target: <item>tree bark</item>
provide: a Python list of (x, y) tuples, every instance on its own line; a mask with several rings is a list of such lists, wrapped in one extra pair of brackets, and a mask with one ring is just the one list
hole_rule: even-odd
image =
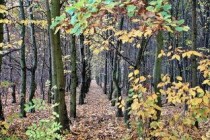
[[(35, 79), (36, 81), (35, 75), (36, 77), (37, 61), (37, 48), (35, 34), (35, 30), (34, 25), (32, 22), (30, 25), (30, 33), (32, 45), (33, 61), (32, 66), (30, 70), (31, 74), (31, 82), (30, 89), (29, 98), (29, 102), (31, 102), (33, 104), (32, 100), (34, 97), (36, 89), (36, 83)], [(28, 1), (29, 11), (29, 19), (31, 20), (35, 19), (33, 17), (33, 12), (32, 8), (34, 8), (30, 5), (33, 4), (28, 0), (27, 3)], [(34, 113), (36, 111), (33, 109), (29, 111)]]
[(107, 69), (108, 65), (108, 60), (107, 62), (108, 58), (108, 52), (105, 52), (105, 62), (104, 75), (104, 94), (107, 94), (107, 79), (108, 73)]
[[(25, 102), (26, 98), (26, 68), (25, 51), (25, 26), (23, 23), (21, 26), (21, 38), (22, 42), (21, 47), (21, 58), (20, 62), (21, 66), (21, 85), (20, 102), (20, 117), (26, 117), (26, 110), (25, 112), (24, 107), (26, 100)], [(20, 12), (20, 18), (21, 20), (25, 20), (25, 15), (23, 3), (23, 0), (19, 0), (19, 2), (20, 8), (19, 6)]]
[(52, 96), (51, 91), (53, 82), (52, 81), (52, 59), (51, 55), (52, 57), (51, 52), (51, 31), (50, 27), (51, 23), (51, 14), (49, 0), (46, 0), (46, 8), (47, 14), (48, 30), (48, 44), (49, 58), (48, 57), (49, 61), (49, 72), (48, 70), (49, 80), (50, 84), (48, 88), (48, 93), (47, 91), (48, 95), (48, 103), (51, 103), (52, 99)]
[[(192, 3), (192, 48), (195, 52), (197, 49), (197, 43), (196, 45), (197, 41), (197, 25), (196, 20), (197, 16), (196, 11), (197, 0), (193, 0)], [(193, 56), (192, 59), (192, 87), (195, 87), (197, 84), (197, 65), (195, 56)]]
[[(59, 118), (55, 120), (57, 121), (61, 124), (62, 128), (62, 130), (69, 130), (69, 123), (67, 111), (65, 101), (65, 86), (64, 71), (62, 59), (62, 53), (60, 43), (60, 32), (58, 32), (55, 34), (54, 35), (55, 29), (54, 29), (50, 31), (51, 40), (52, 60), (52, 71), (53, 75), (52, 77), (53, 81), (53, 85), (55, 89), (54, 91), (55, 99), (55, 103), (56, 103), (60, 104), (58, 106), (54, 108), (54, 111), (59, 114)], [(52, 18), (56, 18), (56, 16), (60, 16), (60, 0), (52, 0), (51, 3), (51, 16)]]
[(76, 39), (74, 35), (71, 35), (71, 46), (70, 44), (71, 50), (71, 80), (70, 95), (70, 117), (76, 118), (76, 96), (77, 80), (78, 80), (77, 75), (77, 71), (76, 73), (77, 68), (76, 59), (77, 61), (76, 48)]
[(85, 93), (86, 89), (86, 72), (85, 67), (86, 69), (85, 65), (86, 66), (85, 56), (85, 52), (84, 39), (84, 35), (80, 35), (80, 39), (81, 55), (81, 62), (82, 66), (81, 75), (81, 80), (82, 84), (81, 82), (81, 87), (79, 99), (79, 103), (80, 105), (84, 104)]
[[(161, 68), (162, 58), (158, 58), (158, 56), (163, 48), (163, 32), (161, 31), (159, 31), (156, 37), (157, 44), (155, 56), (155, 61), (153, 71), (153, 89), (156, 94), (157, 94), (158, 98), (157, 105), (161, 107), (162, 106), (161, 101), (161, 95), (156, 93), (160, 92), (159, 91), (159, 88), (157, 86), (159, 82), (160, 84), (161, 78)], [(160, 117), (161, 112), (158, 109), (157, 111), (157, 121)]]
[[(0, 121), (4, 120), (3, 105), (2, 107), (1, 93), (0, 94)], [(3, 31), (3, 23), (0, 23), (0, 43), (3, 43), (4, 34)], [(2, 54), (0, 53), (0, 73), (1, 75), (1, 71), (2, 59)], [(4, 5), (4, 0), (0, 0), (0, 5)], [(3, 19), (3, 15), (4, 14), (0, 13), (0, 19)], [(2, 47), (0, 47), (0, 52), (2, 51)]]

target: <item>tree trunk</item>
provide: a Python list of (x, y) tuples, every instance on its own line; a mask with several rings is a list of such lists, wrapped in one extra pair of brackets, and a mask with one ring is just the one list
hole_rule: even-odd
[(76, 96), (77, 80), (78, 80), (77, 77), (77, 71), (76, 73), (77, 68), (76, 59), (77, 61), (76, 48), (76, 39), (74, 35), (71, 35), (71, 46), (70, 44), (71, 50), (71, 81), (70, 96), (70, 117), (76, 118)]
[(16, 86), (14, 82), (12, 85), (12, 100), (13, 98), (12, 103), (16, 103)]
[[(135, 69), (140, 70), (141, 62), (143, 58), (144, 50), (146, 49), (147, 43), (146, 44), (147, 40), (143, 37), (141, 41), (141, 45), (140, 45), (141, 47), (138, 52), (135, 65)], [(134, 100), (130, 99), (127, 101), (126, 102), (124, 117), (124, 121), (129, 129), (130, 125), (130, 121), (129, 123), (130, 116), (129, 111), (130, 113), (131, 108), (130, 108), (133, 102), (133, 101)], [(128, 97), (130, 94), (128, 90), (128, 92)], [(128, 86), (129, 88), (129, 83)], [(130, 98), (129, 96), (128, 98)]]
[(86, 83), (86, 72), (85, 68), (86, 64), (85, 57), (85, 52), (84, 39), (84, 35), (80, 35), (80, 40), (81, 54), (81, 61), (82, 65), (81, 76), (81, 80), (82, 84), (81, 82), (81, 87), (79, 99), (79, 104), (82, 104), (80, 105), (84, 104), (84, 100), (85, 96), (86, 86), (85, 87)]
[(50, 84), (48, 88), (48, 93), (47, 91), (48, 95), (48, 103), (51, 103), (52, 96), (51, 92), (52, 86), (52, 62), (51, 55), (52, 57), (51, 52), (51, 32), (50, 34), (51, 30), (50, 28), (51, 22), (51, 13), (50, 9), (49, 0), (46, 0), (46, 6), (47, 14), (48, 30), (48, 46), (49, 50), (48, 48), (49, 54), (49, 59), (48, 57), (49, 61), (49, 69), (48, 74), (49, 72), (49, 78)]
[(111, 64), (109, 74), (110, 75), (109, 78), (109, 88), (110, 86), (109, 91), (109, 97), (108, 95), (109, 100), (112, 100), (113, 86), (113, 77), (112, 73), (113, 65), (113, 58), (114, 60), (113, 56), (113, 52), (111, 51), (109, 52), (109, 56), (110, 66)]
[[(120, 61), (120, 56), (117, 55), (117, 51), (121, 52), (119, 51), (121, 51), (121, 46), (122, 42), (120, 41), (117, 42), (117, 47), (115, 51), (114, 69), (113, 81), (115, 86), (116, 96), (117, 100), (116, 98), (118, 104), (120, 104), (122, 100), (121, 93), (121, 89), (120, 84), (121, 76)], [(116, 117), (123, 117), (123, 116), (122, 107), (121, 109), (118, 105), (117, 108)], [(119, 29), (121, 30), (123, 29), (124, 17), (122, 17), (120, 18), (120, 22), (119, 26), (120, 25)]]
[(107, 77), (108, 73), (107, 69), (108, 65), (108, 60), (107, 62), (108, 58), (108, 52), (105, 52), (105, 62), (104, 75), (104, 94), (107, 94)]
[[(156, 93), (160, 92), (159, 91), (158, 87), (157, 86), (158, 84), (161, 80), (161, 68), (162, 58), (158, 58), (158, 56), (163, 48), (163, 32), (161, 31), (159, 31), (156, 37), (157, 44), (155, 56), (155, 61), (153, 71), (153, 91), (157, 94), (158, 98), (158, 100), (157, 105), (161, 107), (162, 106), (161, 101), (161, 95)], [(157, 121), (160, 117), (161, 112), (158, 109), (157, 111)]]
[[(26, 111), (24, 109), (26, 94), (26, 68), (25, 51), (25, 26), (23, 23), (21, 26), (21, 38), (22, 42), (21, 47), (21, 56), (20, 60), (21, 68), (21, 85), (20, 102), (20, 117), (26, 117)], [(24, 11), (23, 0), (19, 0), (20, 10), (20, 18), (21, 20), (25, 20), (25, 15)]]
[[(196, 6), (197, 8), (196, 4), (197, 6), (197, 0), (193, 0), (192, 3), (192, 50), (196, 51), (197, 49), (197, 25), (196, 21), (197, 15)], [(191, 65), (192, 71), (192, 87), (196, 87), (197, 83), (197, 66), (196, 57), (194, 56), (192, 56), (192, 67)], [(199, 125), (197, 120), (195, 123), (195, 127), (197, 127), (198, 129)]]
[[(52, 61), (53, 85), (55, 89), (54, 91), (55, 97), (55, 103), (56, 103), (60, 104), (58, 106), (54, 108), (55, 112), (59, 114), (59, 118), (55, 120), (57, 121), (61, 124), (62, 128), (62, 130), (69, 130), (69, 123), (66, 106), (65, 101), (65, 86), (64, 71), (62, 59), (62, 53), (60, 43), (60, 33), (58, 32), (55, 34), (54, 35), (55, 29), (50, 31), (51, 41), (52, 41), (51, 43)], [(60, 16), (60, 0), (52, 0), (51, 3), (51, 17), (54, 18), (57, 16)]]
[[(30, 25), (30, 33), (32, 45), (33, 63), (31, 69), (30, 68), (31, 74), (31, 82), (30, 89), (29, 98), (29, 102), (31, 102), (33, 104), (32, 100), (34, 97), (36, 89), (36, 80), (35, 82), (36, 78), (35, 80), (37, 65), (37, 48), (35, 36), (35, 30), (34, 25), (32, 22)], [(33, 4), (28, 0), (29, 12), (29, 19), (32, 20), (33, 20), (33, 12), (32, 8), (34, 8), (30, 5)], [(33, 109), (31, 110), (29, 111), (31, 112), (35, 112), (35, 110)]]
[[(197, 15), (196, 14), (196, 10), (197, 0), (193, 0), (192, 3), (192, 48), (195, 52), (197, 49), (197, 43), (196, 45), (197, 41), (197, 28), (196, 19)], [(196, 59), (194, 55), (192, 58), (192, 87), (195, 87), (197, 84), (197, 68)]]
[[(4, 120), (4, 115), (3, 110), (1, 96), (1, 92), (0, 95), (0, 121)], [(3, 43), (4, 34), (3, 31), (3, 23), (0, 23), (0, 43)], [(2, 59), (2, 54), (0, 53), (0, 73), (1, 75), (1, 71)], [(0, 0), (0, 5), (4, 5), (4, 0)], [(3, 19), (3, 15), (4, 14), (0, 13), (0, 19)], [(0, 52), (2, 51), (2, 47), (0, 47)]]

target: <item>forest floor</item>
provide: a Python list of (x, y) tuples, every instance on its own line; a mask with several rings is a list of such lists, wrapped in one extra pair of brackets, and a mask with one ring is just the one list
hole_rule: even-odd
[[(65, 140), (137, 140), (137, 135), (135, 129), (127, 129), (124, 122), (123, 123), (123, 118), (119, 118), (115, 117), (115, 111), (116, 107), (111, 106), (111, 102), (108, 100), (107, 95), (104, 94), (102, 88), (97, 85), (95, 81), (92, 81), (90, 89), (86, 96), (84, 105), (78, 105), (77, 101), (77, 118), (71, 121), (70, 128), (73, 133), (67, 133), (65, 136)], [(37, 123), (42, 119), (48, 118), (52, 112), (48, 110), (42, 111), (37, 111), (34, 113), (27, 113), (27, 118), (18, 118), (19, 108), (19, 94), (17, 94), (17, 103), (12, 104), (12, 98), (10, 93), (7, 98), (4, 94), (2, 97), (4, 111), (6, 120), (11, 123), (11, 125), (8, 132), (10, 136), (14, 135), (18, 136), (22, 140), (26, 140), (27, 138), (25, 132), (29, 126), (33, 123)], [(201, 124), (200, 129), (196, 129), (189, 127), (184, 128), (186, 132), (192, 135), (195, 140), (200, 140), (202, 136), (206, 134), (210, 127), (210, 121)], [(163, 109), (162, 114), (165, 121), (172, 117), (175, 112), (182, 112), (180, 106), (170, 106), (166, 105)], [(70, 99), (67, 93), (66, 97), (66, 101), (68, 112), (69, 112)], [(36, 99), (41, 97), (40, 93), (36, 93)], [(168, 130), (174, 129), (166, 126)], [(78, 87), (77, 95), (79, 95), (79, 89)], [(182, 135), (182, 133), (179, 134)]]
[[(132, 140), (135, 136), (130, 136), (129, 131), (125, 126), (122, 118), (115, 118), (115, 108), (117, 107), (112, 107), (110, 102), (107, 97), (103, 92), (101, 87), (97, 85), (95, 81), (92, 81), (90, 89), (86, 96), (84, 105), (77, 105), (77, 117), (75, 120), (71, 120), (71, 130), (74, 134), (67, 134), (64, 139), (71, 140), (120, 140), (127, 139), (133, 137)], [(6, 99), (3, 95), (3, 101), (4, 107), (5, 117), (6, 119), (11, 118), (15, 118), (14, 121), (10, 127), (9, 132), (10, 134), (14, 134), (18, 136), (22, 139), (27, 139), (24, 133), (28, 126), (39, 121), (40, 119), (49, 117), (50, 111), (38, 111), (35, 113), (27, 113), (27, 118), (23, 118), (21, 119), (17, 117), (19, 110), (19, 101), (13, 105), (11, 102), (11, 95), (8, 95), (6, 103), (5, 100)], [(69, 96), (66, 96), (66, 102), (69, 113)], [(40, 94), (35, 97), (41, 96)]]
[(86, 94), (85, 104), (83, 105), (78, 105), (77, 108), (77, 119), (72, 122), (71, 129), (74, 132), (78, 133), (80, 135), (76, 136), (72, 135), (72, 137), (68, 139), (71, 140), (96, 140), (98, 139), (103, 140), (107, 139), (108, 140), (113, 140), (125, 138), (126, 127), (125, 127), (123, 122), (123, 118), (116, 118), (115, 115), (115, 107), (111, 107), (111, 103), (108, 99), (107, 95), (104, 94), (100, 86), (97, 85), (95, 81), (92, 81), (90, 89), (87, 95)]

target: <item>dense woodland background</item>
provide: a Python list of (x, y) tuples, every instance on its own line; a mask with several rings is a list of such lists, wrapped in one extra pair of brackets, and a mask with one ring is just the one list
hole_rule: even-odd
[(119, 1), (109, 0), (0, 0), (0, 105), (0, 139), (29, 139), (33, 140), (54, 139), (85, 139), (132, 139), (196, 140), (200, 139), (205, 140), (210, 139), (210, 124), (209, 120), (210, 112), (210, 42), (210, 0), (123, 0)]

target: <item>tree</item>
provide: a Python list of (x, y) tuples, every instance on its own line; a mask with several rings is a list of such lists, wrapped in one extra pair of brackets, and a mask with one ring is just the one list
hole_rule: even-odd
[[(2, 105), (1, 92), (0, 94), (0, 121), (4, 120), (3, 106)], [(0, 43), (3, 43), (4, 34), (3, 33), (3, 23), (0, 23)], [(2, 61), (2, 53), (0, 53), (0, 73), (1, 73)], [(0, 0), (0, 5), (4, 5), (4, 0)], [(3, 13), (0, 12), (0, 19), (3, 19)], [(0, 52), (3, 50), (2, 46), (0, 46)]]
[[(22, 39), (21, 48), (21, 57), (20, 61), (21, 67), (21, 83), (20, 104), (20, 117), (26, 117), (26, 111), (24, 109), (24, 104), (27, 102), (25, 101), (26, 95), (26, 68), (25, 51), (25, 26), (23, 23), (21, 26), (21, 41)], [(23, 3), (23, 0), (19, 0), (20, 18), (20, 20), (25, 20), (25, 15)]]
[[(53, 28), (50, 32), (51, 42), (51, 47), (52, 65), (52, 78), (54, 90), (54, 97), (55, 103), (58, 103), (58, 106), (55, 107), (55, 112), (59, 114), (59, 117), (57, 121), (62, 125), (62, 130), (69, 130), (69, 122), (66, 108), (65, 99), (65, 84), (63, 64), (62, 59), (62, 55), (60, 43), (60, 32), (54, 33), (55, 31)], [(51, 16), (54, 20), (57, 16), (60, 16), (60, 0), (52, 0), (51, 3)]]
[[(161, 31), (159, 31), (156, 38), (157, 45), (155, 55), (155, 62), (153, 70), (153, 89), (156, 94), (157, 94), (158, 98), (157, 105), (161, 107), (162, 106), (161, 101), (161, 95), (156, 93), (160, 92), (159, 91), (158, 86), (157, 86), (159, 82), (160, 84), (161, 78), (161, 68), (162, 58), (159, 58), (158, 56), (161, 52), (162, 49), (163, 51), (163, 32)], [(162, 113), (158, 110), (157, 109), (158, 114), (157, 112), (157, 119), (159, 119), (161, 114)]]
[(84, 100), (86, 92), (86, 77), (87, 79), (86, 74), (86, 68), (85, 53), (86, 51), (84, 43), (84, 35), (80, 35), (80, 45), (81, 61), (81, 86), (79, 100), (79, 104), (82, 104), (80, 105), (84, 104)]
[[(192, 48), (195, 52), (197, 49), (197, 25), (196, 20), (197, 16), (196, 11), (197, 4), (197, 0), (193, 0), (192, 3)], [(197, 84), (197, 64), (196, 59), (194, 56), (192, 59), (192, 85), (194, 88)]]
[[(30, 25), (30, 33), (32, 45), (32, 47), (33, 53), (32, 51), (33, 57), (33, 61), (31, 69), (30, 67), (31, 77), (31, 82), (30, 89), (29, 102), (32, 102), (32, 100), (34, 96), (36, 89), (36, 80), (35, 82), (36, 78), (35, 80), (36, 76), (37, 62), (37, 48), (35, 34), (35, 30), (34, 25), (32, 22)], [(32, 2), (28, 1), (29, 11), (29, 19), (32, 21), (34, 19), (33, 14), (33, 9), (32, 11), (33, 5), (32, 7)], [(36, 110), (31, 110), (31, 112), (33, 112)]]
[(70, 117), (76, 118), (76, 96), (77, 80), (78, 80), (77, 77), (77, 73), (76, 71), (77, 67), (76, 58), (77, 60), (76, 49), (76, 37), (73, 35), (71, 35), (71, 46), (70, 44), (71, 52), (71, 82), (70, 97)]
[(47, 17), (48, 29), (48, 45), (49, 59), (48, 57), (49, 61), (49, 74), (48, 72), (49, 76), (49, 83), (50, 81), (48, 92), (47, 91), (48, 95), (48, 103), (51, 103), (52, 96), (51, 92), (52, 86), (52, 66), (51, 51), (51, 42), (52, 44), (51, 37), (52, 39), (51, 35), (51, 31), (50, 27), (51, 23), (51, 14), (49, 0), (46, 0), (46, 4), (45, 2), (46, 6)]

